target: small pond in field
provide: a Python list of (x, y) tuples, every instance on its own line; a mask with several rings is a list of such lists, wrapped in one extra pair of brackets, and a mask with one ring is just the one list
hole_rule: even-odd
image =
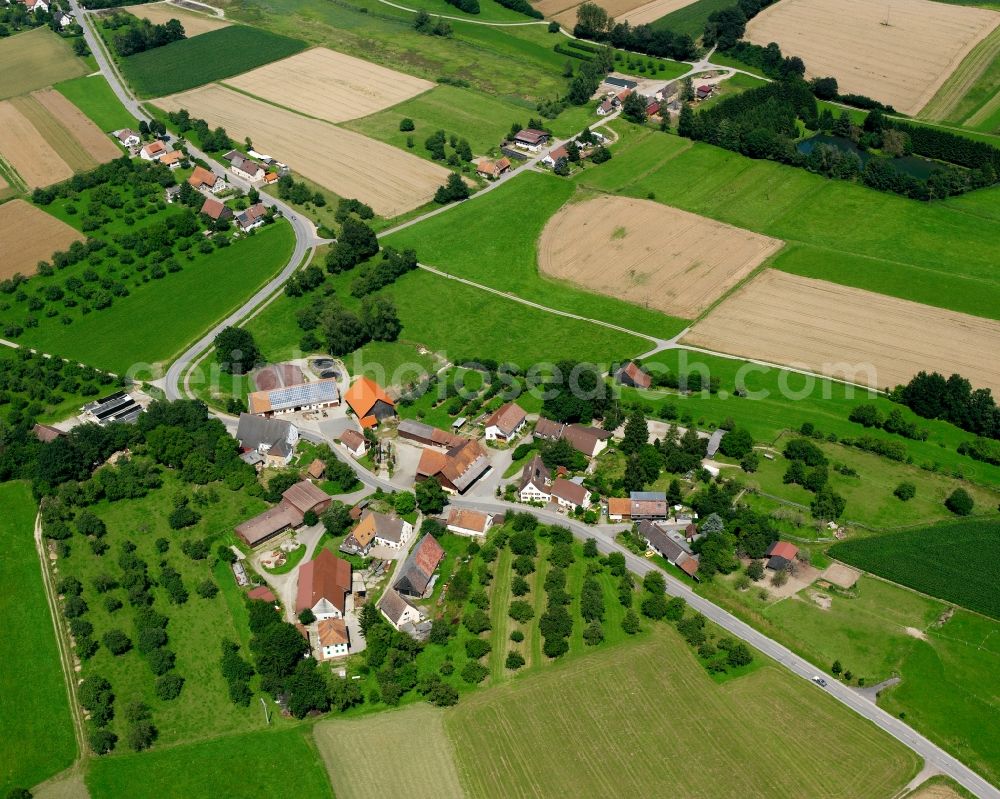
[[(870, 153), (859, 148), (854, 142), (847, 138), (823, 134), (818, 134), (797, 143), (797, 150), (807, 156), (818, 144), (824, 144), (848, 152), (852, 152), (859, 156), (863, 168), (867, 161), (872, 157)], [(935, 169), (945, 166), (939, 162), (912, 155), (890, 159), (890, 163), (897, 171), (911, 176), (920, 180), (926, 180)]]

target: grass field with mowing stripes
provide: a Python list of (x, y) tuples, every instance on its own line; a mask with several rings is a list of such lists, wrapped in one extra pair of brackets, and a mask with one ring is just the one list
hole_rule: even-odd
[(4, 543), (4, 556), (0, 561), (0, 608), (6, 621), (3, 639), (3, 656), (0, 660), (0, 693), (5, 698), (0, 705), (0, 793), (5, 794), (14, 787), (30, 787), (71, 765), (76, 753), (76, 744), (63, 674), (33, 536), (36, 506), (28, 483), (13, 482), (0, 484), (0, 538)]
[(62, 94), (75, 105), (103, 131), (108, 132), (122, 128), (135, 127), (138, 123), (120, 102), (102, 75), (92, 75), (72, 79), (57, 84), (53, 87)]
[(54, 83), (85, 74), (87, 69), (84, 61), (73, 55), (70, 45), (46, 27), (41, 27), (4, 38), (0, 38), (0, 100), (49, 86)]

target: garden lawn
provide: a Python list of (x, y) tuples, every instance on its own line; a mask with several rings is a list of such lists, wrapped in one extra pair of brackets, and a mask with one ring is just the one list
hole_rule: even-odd
[[(415, 143), (412, 153), (430, 158), (430, 154), (424, 146), (425, 140), (437, 130), (443, 130), (449, 135), (454, 134), (469, 141), (474, 154), (481, 155), (497, 147), (510, 130), (512, 123), (518, 120), (525, 125), (528, 114), (523, 107), (470, 90), (446, 85), (442, 85), (391, 108), (360, 119), (344, 122), (342, 126), (406, 150), (407, 137), (412, 137)], [(404, 118), (412, 119), (416, 128), (410, 132), (399, 131), (399, 123)]]
[(304, 796), (333, 799), (333, 794), (318, 754), (309, 736), (308, 727), (292, 729), (267, 730), (124, 756), (94, 759), (86, 779), (92, 799), (116, 799), (127, 796), (137, 799), (212, 799), (222, 796), (244, 799), (283, 799), (289, 796)]
[[(976, 519), (972, 518), (876, 538), (847, 541), (836, 544), (829, 550), (830, 555), (865, 570), (923, 592), (961, 605), (1000, 620), (1000, 592), (996, 589), (1000, 583), (1000, 521), (993, 519)], [(962, 562), (954, 557), (955, 552), (975, 553), (975, 558)]]
[(54, 88), (73, 103), (103, 131), (109, 132), (123, 128), (136, 127), (137, 121), (123, 106), (102, 75), (89, 75), (58, 83)]
[(661, 202), (785, 240), (791, 246), (777, 256), (775, 266), (792, 272), (980, 316), (1000, 319), (1000, 278), (995, 271), (995, 254), (1000, 245), (1000, 225), (983, 225), (983, 215), (994, 218), (995, 211), (980, 210), (980, 206), (996, 206), (1000, 188), (985, 189), (954, 201), (923, 203), (812, 174), (807, 171), (762, 160), (754, 160), (704, 143), (697, 143), (615, 122), (625, 139), (610, 163), (581, 172), (580, 184), (644, 199), (652, 193)]
[(5, 699), (0, 705), (0, 792), (4, 795), (14, 787), (31, 787), (70, 766), (77, 752), (66, 687), (33, 535), (37, 507), (27, 482), (0, 483), (0, 507), (4, 511), (0, 523), (0, 537), (4, 542), (4, 556), (0, 561), (0, 608), (6, 621), (3, 642), (4, 653), (0, 661), (0, 691)]
[[(720, 378), (719, 394), (702, 393), (682, 395), (666, 390), (639, 391), (627, 388), (621, 389), (622, 398), (631, 401), (640, 400), (650, 416), (659, 415), (665, 407), (673, 407), (681, 420), (688, 416), (701, 429), (714, 429), (730, 418), (747, 428), (758, 444), (775, 442), (784, 430), (799, 430), (806, 421), (825, 434), (854, 438), (871, 431), (848, 419), (852, 409), (859, 404), (874, 404), (884, 416), (899, 407), (907, 420), (912, 420), (930, 432), (927, 441), (915, 441), (877, 431), (872, 435), (904, 443), (916, 466), (936, 469), (944, 473), (959, 473), (980, 484), (1000, 486), (1000, 468), (957, 453), (960, 442), (972, 440), (973, 436), (946, 422), (923, 419), (881, 396), (869, 396), (867, 391), (843, 384), (731, 359), (680, 350), (661, 352), (645, 364), (658, 364), (676, 374), (703, 369), (705, 375)], [(736, 387), (748, 391), (748, 397), (733, 396)]]
[[(683, 321), (612, 298), (586, 292), (562, 282), (541, 277), (537, 263), (537, 239), (548, 220), (573, 194), (573, 184), (551, 175), (526, 173), (498, 188), (457, 208), (387, 237), (384, 243), (397, 248), (414, 248), (422, 263), (454, 275), (480, 283), (553, 308), (619, 325), (653, 336), (669, 338), (684, 327)], [(476, 241), (476, 247), (469, 247), (469, 241)]]
[[(445, 715), (445, 726), (457, 753), (460, 775), (468, 796), (485, 797), (579, 795), (720, 796), (849, 795), (857, 798), (890, 796), (918, 772), (918, 760), (910, 751), (807, 683), (770, 664), (722, 685), (714, 683), (678, 634), (662, 623), (643, 640), (558, 664), (533, 677), (511, 681), (466, 698)], [(717, 768), (721, 760), (740, 764), (738, 768)]]
[[(190, 596), (183, 605), (172, 604), (164, 587), (154, 589), (154, 609), (169, 617), (167, 648), (177, 653), (176, 671), (185, 681), (180, 697), (166, 702), (158, 698), (154, 691), (155, 677), (144, 657), (135, 649), (116, 657), (103, 645), (83, 667), (82, 677), (98, 674), (108, 679), (119, 699), (145, 701), (152, 711), (152, 721), (159, 733), (156, 747), (254, 729), (266, 725), (258, 701), (245, 708), (232, 704), (219, 665), (221, 639), (240, 641), (245, 633), (245, 617), (235, 617), (223, 592), (205, 600), (195, 590), (198, 584), (209, 577), (223, 584), (234, 579), (228, 569), (216, 574), (212, 568), (216, 544), (233, 540), (233, 526), (266, 508), (266, 502), (213, 484), (218, 501), (192, 505), (202, 517), (193, 527), (173, 532), (166, 523), (176, 494), (191, 496), (193, 488), (166, 471), (163, 486), (141, 499), (99, 503), (91, 508), (107, 524), (109, 551), (101, 557), (93, 555), (88, 545), (79, 535), (70, 540), (71, 556), (60, 562), (60, 574), (76, 576), (84, 585), (83, 597), (90, 608), (85, 618), (93, 624), (95, 641), (116, 627), (134, 637), (133, 612), (121, 587), (108, 593), (124, 601), (124, 607), (111, 614), (94, 586), (94, 578), (103, 573), (120, 575), (116, 565), (123, 541), (132, 540), (137, 546), (136, 554), (147, 563), (153, 580), (160, 576), (160, 560), (166, 560), (179, 574)], [(183, 540), (209, 538), (211, 554), (206, 560), (194, 561), (180, 550)], [(124, 714), (119, 712), (110, 726), (119, 736), (118, 752), (126, 752)], [(167, 553), (160, 555), (153, 545), (160, 536), (171, 542)], [(130, 789), (118, 795), (135, 795)]]
[(85, 62), (73, 55), (70, 44), (51, 31), (47, 25), (0, 39), (0, 99), (23, 94), (52, 85), (57, 82), (85, 74), (87, 70)]
[(70, 326), (42, 317), (38, 327), (26, 329), (19, 341), (43, 351), (77, 359), (122, 375), (135, 365), (139, 379), (159, 376), (158, 370), (220, 319), (240, 305), (284, 266), (293, 250), (294, 237), (289, 224), (281, 221), (210, 255), (194, 254), (192, 262), (181, 257), (182, 271), (137, 286), (129, 285), (129, 297), (116, 298), (112, 307), (82, 316), (77, 315)]
[(305, 50), (306, 44), (299, 40), (243, 25), (232, 25), (188, 39), (184, 39), (118, 60), (124, 75), (138, 95), (144, 97), (157, 97), (187, 90), (210, 82), (227, 78)]

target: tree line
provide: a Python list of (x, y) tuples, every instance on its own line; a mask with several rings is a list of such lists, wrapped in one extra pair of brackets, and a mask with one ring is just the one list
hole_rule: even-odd
[(678, 60), (693, 60), (697, 55), (697, 48), (693, 39), (687, 34), (676, 34), (671, 31), (647, 25), (631, 26), (626, 22), (617, 23), (610, 17), (605, 9), (593, 2), (585, 2), (577, 8), (577, 22), (573, 30), (575, 37), (608, 44), (614, 47), (657, 57), (663, 57)]
[(102, 21), (103, 28), (115, 32), (112, 37), (112, 46), (119, 57), (127, 57), (151, 49), (163, 46), (186, 38), (185, 31), (181, 23), (176, 19), (170, 19), (164, 24), (153, 24), (147, 19), (139, 19), (127, 13), (116, 13)]

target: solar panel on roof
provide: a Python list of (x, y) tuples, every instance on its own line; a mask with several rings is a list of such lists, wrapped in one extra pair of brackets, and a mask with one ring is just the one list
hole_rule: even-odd
[(336, 384), (332, 381), (320, 381), (316, 382), (276, 389), (267, 393), (272, 409), (277, 409), (337, 401), (338, 395)]
[(112, 405), (106, 406), (94, 414), (99, 421), (115, 415), (127, 408), (136, 404), (134, 400), (130, 397), (126, 397), (124, 401), (119, 401)]

